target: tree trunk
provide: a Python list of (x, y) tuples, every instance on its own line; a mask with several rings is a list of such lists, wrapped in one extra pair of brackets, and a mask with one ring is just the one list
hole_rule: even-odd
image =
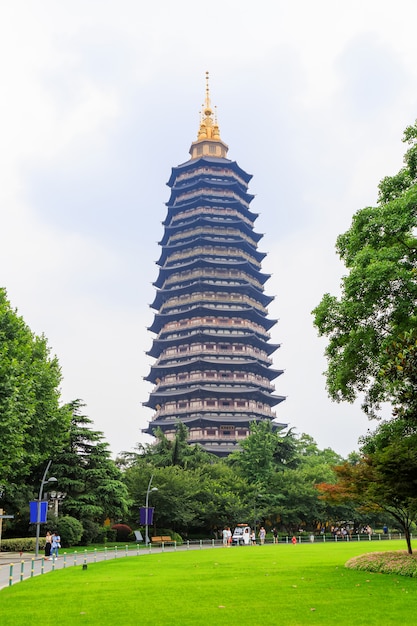
[(408, 526), (404, 528), (405, 533), (405, 537), (407, 545), (408, 554), (411, 555), (412, 555), (411, 537), (410, 534), (410, 529)]

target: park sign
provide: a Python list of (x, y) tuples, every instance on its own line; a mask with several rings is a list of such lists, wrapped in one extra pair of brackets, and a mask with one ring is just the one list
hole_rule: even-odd
[(141, 507), (140, 510), (140, 524), (143, 525), (152, 525), (153, 521), (153, 519), (154, 507)]
[[(30, 507), (30, 523), (33, 524), (46, 523), (47, 521), (48, 501), (40, 501), (36, 500), (29, 503)], [(38, 515), (38, 503), (39, 505), (39, 518)]]

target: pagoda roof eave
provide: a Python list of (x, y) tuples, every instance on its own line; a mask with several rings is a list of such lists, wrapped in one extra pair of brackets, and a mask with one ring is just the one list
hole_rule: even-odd
[(169, 224), (171, 217), (183, 211), (197, 209), (204, 210), (205, 206), (222, 210), (226, 208), (230, 208), (235, 209), (244, 215), (253, 223), (259, 216), (259, 214), (253, 212), (240, 201), (236, 198), (223, 198), (201, 194), (199, 195), (174, 204), (169, 201), (166, 203), (168, 214), (166, 219), (164, 220), (163, 225)]
[(177, 389), (170, 391), (155, 391), (151, 393), (148, 401), (143, 403), (143, 405), (154, 409), (157, 405), (173, 399), (211, 397), (224, 397), (228, 396), (233, 397), (254, 399), (258, 401), (262, 401), (270, 406), (274, 406), (286, 400), (285, 396), (279, 396), (268, 393), (257, 387), (241, 386), (226, 386), (220, 385), (216, 386), (203, 385), (181, 389)]
[(168, 348), (186, 344), (192, 344), (199, 341), (207, 341), (211, 343), (221, 343), (228, 342), (236, 344), (236, 343), (251, 346), (255, 346), (265, 351), (268, 356), (272, 354), (280, 348), (280, 344), (271, 344), (266, 340), (262, 338), (254, 332), (243, 333), (239, 335), (224, 334), (220, 336), (209, 332), (204, 332), (204, 328), (194, 334), (164, 339), (156, 338), (154, 340), (151, 349), (146, 352), (147, 356), (158, 358), (163, 351)]
[[(252, 416), (228, 416), (226, 419), (224, 415), (220, 416), (214, 415), (203, 415), (189, 416), (179, 419), (175, 417), (162, 420), (155, 420), (149, 423), (148, 428), (143, 430), (144, 433), (153, 434), (158, 427), (162, 430), (172, 429), (180, 421), (188, 426), (201, 424), (202, 425), (212, 425), (233, 424), (250, 427), (253, 422), (257, 422), (262, 420), (256, 414), (252, 413)], [(288, 427), (287, 423), (274, 422), (271, 416), (271, 424), (275, 430), (282, 430)], [(262, 421), (266, 421), (264, 417)]]
[(168, 289), (164, 288), (157, 290), (154, 299), (150, 307), (158, 311), (166, 301), (174, 297), (190, 294), (196, 294), (200, 292), (209, 291), (216, 289), (216, 293), (221, 294), (226, 294), (226, 301), (228, 293), (239, 294), (253, 299), (264, 307), (267, 307), (275, 298), (266, 294), (258, 289), (250, 283), (241, 283), (232, 285), (216, 284), (216, 281), (212, 279), (197, 279), (186, 285), (174, 285)]
[[(239, 269), (248, 271), (249, 275), (256, 276), (256, 278), (260, 284), (264, 285), (271, 276), (272, 275), (259, 272), (254, 266), (247, 261), (239, 261), (235, 263), (230, 261), (217, 262), (200, 256), (194, 258), (189, 262), (181, 266), (181, 271), (182, 271), (196, 267), (201, 267), (210, 266), (231, 269)], [(166, 278), (164, 278), (166, 274), (172, 274), (174, 268), (163, 266), (165, 267), (160, 267), (157, 280), (152, 285), (159, 288), (161, 288)]]
[(244, 180), (247, 184), (252, 179), (252, 175), (245, 172), (237, 163), (238, 162), (222, 157), (213, 157), (203, 156), (197, 159), (190, 159), (183, 163), (172, 168), (170, 177), (167, 183), (168, 187), (172, 187), (178, 175), (187, 169), (195, 169), (202, 164), (213, 165), (223, 165), (228, 167)]
[[(252, 239), (257, 245), (264, 235), (260, 233), (255, 232), (246, 222), (236, 219), (221, 222), (217, 220), (213, 220), (211, 216), (201, 215), (197, 215), (187, 222), (186, 227), (188, 229), (192, 229), (201, 224), (206, 227), (211, 228), (216, 228), (220, 231), (225, 228), (231, 228), (233, 227), (242, 232), (248, 237)], [(184, 232), (185, 227), (184, 224), (165, 225), (163, 236), (158, 243), (160, 246), (166, 245), (173, 234), (179, 232)]]
[(192, 369), (194, 370), (199, 367), (204, 370), (221, 370), (231, 368), (235, 371), (261, 372), (267, 379), (271, 381), (284, 373), (283, 369), (277, 370), (272, 368), (268, 365), (257, 360), (229, 359), (223, 359), (221, 360), (198, 356), (186, 361), (178, 362), (171, 364), (152, 364), (150, 373), (143, 379), (155, 383), (156, 379), (176, 371), (181, 372), (188, 371)]
[(179, 319), (184, 319), (184, 312), (188, 318), (200, 314), (207, 314), (213, 316), (220, 315), (224, 317), (241, 317), (245, 319), (250, 319), (257, 322), (267, 331), (274, 326), (278, 320), (274, 320), (266, 317), (253, 308), (238, 308), (234, 309), (208, 306), (201, 303), (189, 308), (185, 311), (182, 309), (176, 312), (164, 313), (159, 313), (155, 314), (153, 323), (148, 330), (157, 334), (166, 323)]

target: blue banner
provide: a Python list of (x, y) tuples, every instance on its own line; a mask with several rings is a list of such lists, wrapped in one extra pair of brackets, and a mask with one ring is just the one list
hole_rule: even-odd
[(46, 523), (47, 521), (48, 501), (40, 501), (39, 506), (39, 520), (38, 517), (38, 501), (32, 501), (29, 503), (30, 507), (30, 523)]
[(153, 521), (153, 519), (154, 507), (141, 507), (140, 510), (140, 524), (143, 525), (152, 525)]

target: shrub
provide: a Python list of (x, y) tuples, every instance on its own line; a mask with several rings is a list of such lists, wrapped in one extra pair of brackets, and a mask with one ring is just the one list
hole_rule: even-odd
[(104, 527), (105, 533), (104, 539), (104, 543), (109, 542), (114, 542), (116, 541), (117, 531), (114, 529), (108, 527)]
[(367, 553), (350, 559), (345, 565), (348, 569), (353, 569), (361, 571), (368, 571), (376, 573), (386, 573), (412, 577), (417, 577), (417, 555), (409, 555), (405, 550), (401, 551), (392, 551)]
[[(35, 552), (36, 540), (34, 537), (28, 537), (26, 538), (17, 538), (3, 539), (1, 543), (1, 551), (8, 552)], [(43, 550), (45, 543), (45, 538), (41, 537), (39, 541), (39, 547)]]
[(61, 518), (60, 517), (57, 526), (58, 531), (61, 537), (61, 543), (63, 547), (68, 547), (79, 544), (81, 540), (83, 533), (83, 526), (81, 522), (75, 518), (69, 516), (65, 516)]
[(124, 524), (116, 524), (112, 526), (112, 530), (116, 530), (116, 541), (121, 541), (125, 542), (128, 541), (129, 537), (132, 533), (132, 530), (128, 525)]
[(172, 541), (176, 541), (178, 545), (182, 545), (183, 541), (183, 540), (182, 536), (178, 533), (172, 530), (168, 529), (158, 529), (158, 535), (165, 536), (170, 536), (172, 540)]
[(81, 540), (81, 545), (89, 545), (92, 543), (104, 543), (106, 539), (106, 528), (90, 520), (82, 520), (83, 532)]

